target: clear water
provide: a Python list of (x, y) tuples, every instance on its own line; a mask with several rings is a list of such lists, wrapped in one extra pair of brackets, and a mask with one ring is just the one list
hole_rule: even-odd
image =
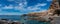
[[(21, 22), (27, 24), (50, 24), (50, 22), (46, 22), (34, 20), (29, 20), (26, 18), (30, 18), (28, 17), (21, 17)], [(27, 19), (28, 20), (23, 20), (26, 19)]]
[(26, 24), (50, 24), (50, 22), (45, 22), (41, 21), (31, 20), (26, 22), (28, 23)]
[(20, 20), (20, 15), (0, 15), (0, 18), (3, 19), (15, 20)]

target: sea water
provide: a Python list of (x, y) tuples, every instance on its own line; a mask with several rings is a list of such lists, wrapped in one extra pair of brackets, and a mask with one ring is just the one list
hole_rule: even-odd
[[(50, 24), (50, 22), (39, 21), (37, 20), (29, 20), (28, 19), (29, 17), (21, 17), (21, 22), (25, 24)], [(27, 19), (28, 20), (26, 20), (23, 19)]]
[(15, 20), (19, 21), (20, 19), (20, 15), (0, 15), (0, 19), (6, 19), (11, 20)]
[(31, 20), (26, 22), (28, 24), (50, 24), (50, 22), (46, 22), (34, 20)]

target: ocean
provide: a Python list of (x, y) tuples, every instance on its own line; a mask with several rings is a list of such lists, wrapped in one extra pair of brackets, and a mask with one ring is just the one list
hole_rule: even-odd
[(20, 19), (20, 15), (0, 15), (0, 19), (6, 19), (11, 20), (15, 20), (19, 21)]
[(27, 24), (50, 24), (50, 22), (46, 22), (34, 20), (29, 20), (31, 21), (27, 21)]

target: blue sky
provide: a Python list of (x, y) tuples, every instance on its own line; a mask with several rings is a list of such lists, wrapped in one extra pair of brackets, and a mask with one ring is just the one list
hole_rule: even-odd
[(18, 14), (16, 15), (20, 14), (23, 14), (33, 12), (39, 12), (48, 10), (49, 7), (52, 1), (53, 0), (0, 0), (0, 14)]

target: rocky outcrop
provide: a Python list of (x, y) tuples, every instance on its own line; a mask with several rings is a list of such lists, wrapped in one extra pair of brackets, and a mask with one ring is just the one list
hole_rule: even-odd
[(34, 20), (43, 21), (47, 22), (48, 21), (52, 21), (53, 24), (53, 20), (56, 15), (56, 17), (60, 16), (60, 10), (58, 1), (54, 0), (53, 1), (50, 7), (47, 11), (41, 12), (37, 12), (25, 14), (21, 15), (24, 16), (29, 16), (28, 20), (29, 19), (30, 20)]

